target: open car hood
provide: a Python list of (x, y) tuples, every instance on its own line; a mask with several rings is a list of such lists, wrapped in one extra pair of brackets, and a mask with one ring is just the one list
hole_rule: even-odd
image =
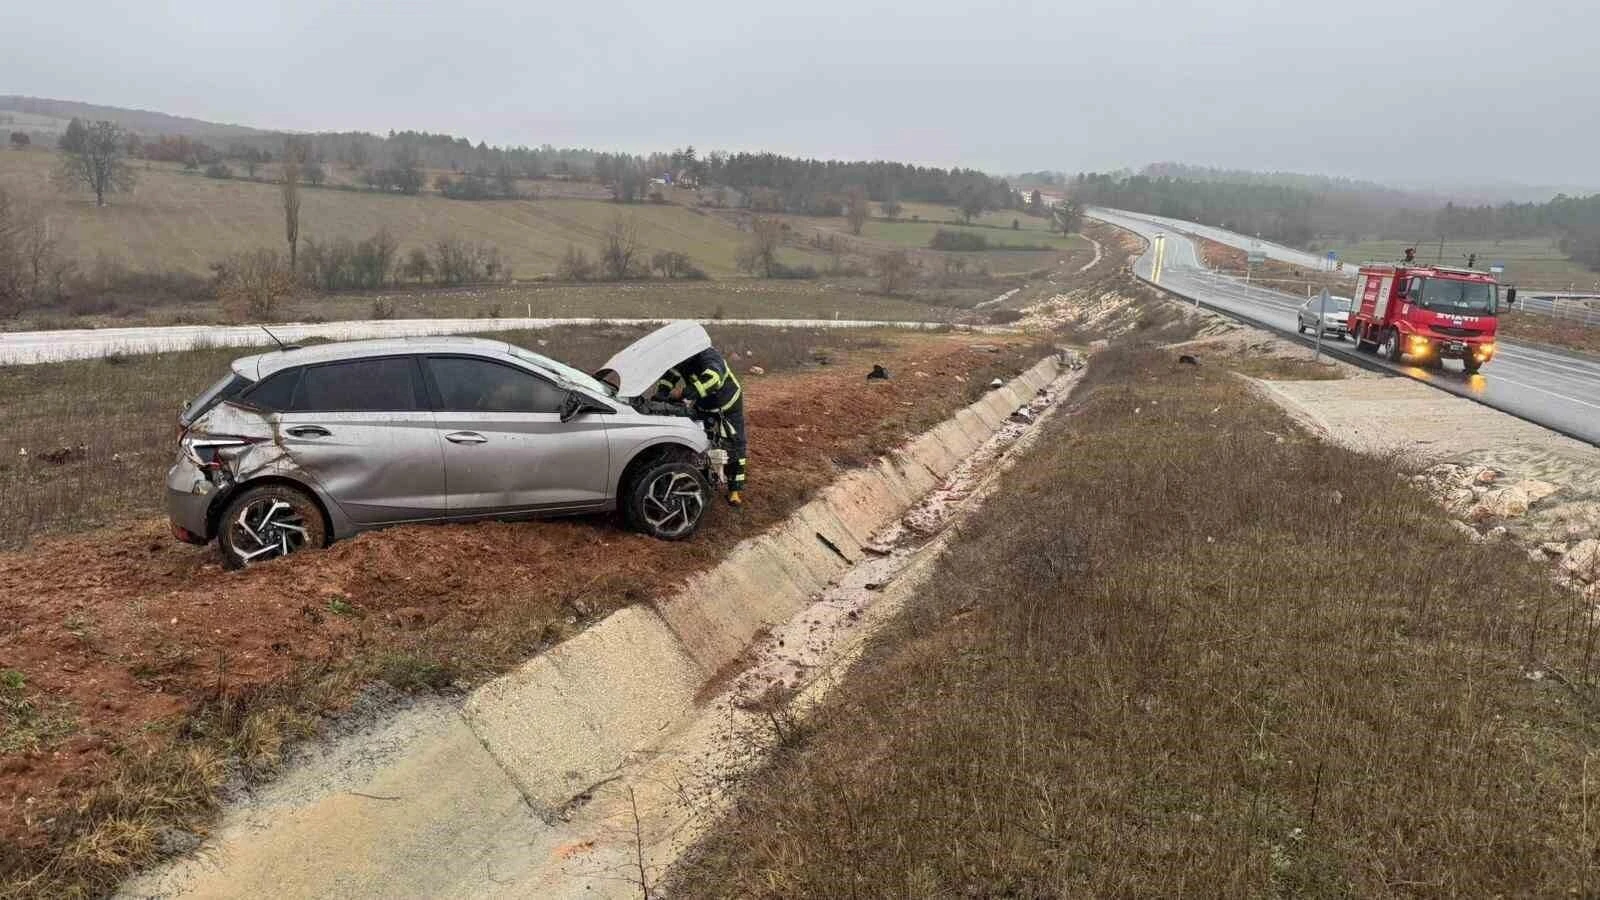
[(663, 373), (675, 365), (712, 346), (709, 335), (699, 323), (691, 321), (677, 321), (659, 328), (620, 351), (594, 373), (596, 378), (616, 385), (618, 397), (637, 397), (651, 391)]

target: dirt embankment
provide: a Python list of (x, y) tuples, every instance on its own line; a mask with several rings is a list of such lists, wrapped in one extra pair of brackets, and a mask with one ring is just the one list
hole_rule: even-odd
[(1307, 296), (1325, 287), (1336, 296), (1348, 296), (1352, 288), (1352, 281), (1345, 274), (1312, 269), (1270, 258), (1256, 266), (1248, 266), (1247, 251), (1199, 236), (1189, 235), (1190, 239), (1194, 241), (1202, 261), (1226, 274), (1242, 277), (1249, 271), (1252, 282), (1293, 295)]
[[(378, 678), (405, 689), (445, 688), (501, 671), (614, 608), (650, 598), (722, 556), (734, 543), (778, 521), (843, 467), (865, 462), (972, 400), (993, 377), (1012, 377), (1038, 358), (1041, 348), (1022, 338), (918, 335), (897, 337), (889, 347), (839, 353), (828, 366), (795, 374), (748, 378), (752, 502), (740, 512), (717, 508), (696, 541), (664, 544), (622, 530), (607, 519), (398, 528), (364, 535), (328, 549), (238, 573), (221, 572), (212, 552), (175, 543), (158, 520), (137, 521), (120, 530), (43, 541), (29, 552), (0, 555), (0, 615), (9, 623), (0, 645), (9, 731), (0, 762), (0, 886), (76, 885), (90, 891), (163, 849), (172, 825), (199, 828), (233, 757), (247, 775), (272, 768), (285, 740), (315, 730), (320, 716), (343, 707), (362, 683)], [(885, 364), (895, 378), (874, 384), (862, 378), (873, 362)]]

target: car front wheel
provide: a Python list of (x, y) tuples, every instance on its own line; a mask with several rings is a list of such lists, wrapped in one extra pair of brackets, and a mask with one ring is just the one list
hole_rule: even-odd
[(705, 477), (695, 465), (682, 460), (666, 460), (649, 466), (631, 481), (622, 503), (625, 516), (631, 527), (653, 537), (664, 540), (683, 540), (694, 533), (709, 503), (711, 492)]
[(236, 569), (288, 555), (303, 549), (321, 547), (325, 544), (327, 529), (321, 511), (311, 497), (302, 490), (283, 484), (272, 484), (246, 490), (228, 504), (218, 526), (218, 541), (225, 567)]

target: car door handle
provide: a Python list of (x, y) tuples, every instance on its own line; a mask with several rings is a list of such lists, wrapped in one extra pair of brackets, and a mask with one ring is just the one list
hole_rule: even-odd
[(461, 444), (479, 444), (487, 442), (488, 439), (479, 433), (468, 431), (461, 431), (446, 434), (445, 439), (454, 443)]
[(326, 437), (331, 436), (331, 432), (327, 429), (323, 427), (315, 425), (305, 425), (292, 427), (287, 429), (287, 433), (292, 436), (301, 438), (318, 437)]

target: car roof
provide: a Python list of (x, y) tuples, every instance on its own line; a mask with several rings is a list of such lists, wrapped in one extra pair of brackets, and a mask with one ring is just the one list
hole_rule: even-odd
[(443, 352), (493, 354), (506, 354), (510, 346), (505, 342), (481, 338), (458, 336), (412, 336), (336, 342), (273, 351), (240, 358), (233, 361), (231, 367), (234, 372), (255, 382), (284, 369), (302, 365), (386, 355)]

